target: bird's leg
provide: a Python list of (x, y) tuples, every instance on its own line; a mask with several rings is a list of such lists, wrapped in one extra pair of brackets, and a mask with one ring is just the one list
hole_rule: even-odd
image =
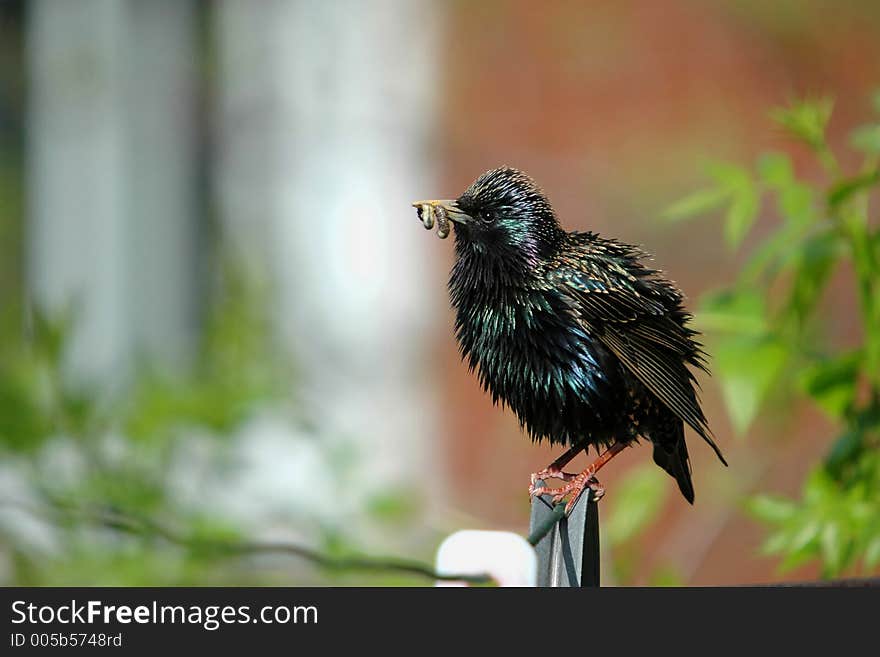
[(612, 446), (601, 454), (596, 460), (580, 473), (569, 480), (561, 487), (554, 489), (547, 488), (543, 486), (532, 490), (530, 494), (535, 495), (551, 494), (553, 503), (558, 503), (567, 496), (572, 495), (566, 506), (566, 513), (570, 513), (585, 488), (590, 488), (594, 491), (595, 499), (599, 499), (604, 494), (605, 490), (595, 477), (596, 472), (600, 469), (625, 448), (625, 444), (615, 442)]
[(567, 482), (573, 479), (576, 475), (572, 473), (563, 472), (562, 469), (564, 467), (582, 451), (588, 446), (583, 442), (572, 447), (555, 460), (543, 470), (530, 474), (530, 481), (529, 492), (532, 496), (537, 480), (556, 479), (560, 479)]

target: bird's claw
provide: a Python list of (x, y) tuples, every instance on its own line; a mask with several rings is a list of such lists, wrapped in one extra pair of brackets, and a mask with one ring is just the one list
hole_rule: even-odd
[(542, 470), (531, 474), (530, 479), (529, 492), (530, 496), (534, 494), (535, 486), (538, 480), (557, 479), (567, 482), (571, 481), (577, 477), (577, 475), (573, 473), (567, 473), (555, 468), (546, 468)]
[[(532, 475), (533, 479), (529, 489), (530, 496), (550, 495), (552, 503), (557, 504), (569, 495), (571, 496), (566, 506), (566, 514), (570, 513), (585, 489), (589, 488), (593, 493), (593, 500), (597, 501), (605, 495), (605, 488), (593, 475), (587, 472), (575, 475), (560, 472), (559, 475), (567, 475), (564, 485), (558, 488), (549, 488), (545, 486), (535, 487), (536, 479), (543, 479), (541, 472)], [(551, 478), (564, 478), (558, 475)]]

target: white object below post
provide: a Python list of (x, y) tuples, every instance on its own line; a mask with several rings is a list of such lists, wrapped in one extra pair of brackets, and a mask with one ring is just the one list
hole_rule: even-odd
[[(537, 582), (537, 557), (534, 548), (522, 537), (512, 532), (473, 530), (464, 530), (455, 533), (446, 538), (438, 549), (435, 568), (439, 574), (489, 575), (502, 587), (535, 587)], [(438, 581), (436, 586), (466, 586), (466, 582), (446, 581)]]

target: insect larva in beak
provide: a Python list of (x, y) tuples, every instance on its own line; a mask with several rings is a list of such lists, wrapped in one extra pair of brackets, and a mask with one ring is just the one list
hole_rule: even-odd
[(438, 205), (434, 209), (438, 228), (437, 235), (440, 239), (444, 239), (449, 235), (450, 229), (450, 224), (446, 210), (443, 206)]
[(423, 204), (418, 209), (419, 218), (422, 222), (426, 230), (431, 230), (434, 226), (434, 208), (429, 204)]

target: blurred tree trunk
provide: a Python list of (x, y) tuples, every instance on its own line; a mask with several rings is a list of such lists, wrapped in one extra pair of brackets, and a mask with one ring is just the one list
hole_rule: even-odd
[(296, 359), (308, 405), (325, 440), (354, 440), (366, 485), (403, 484), (427, 473), (435, 460), (436, 422), (426, 352), (430, 315), (445, 307), (443, 284), (427, 285), (430, 278), (428, 250), (441, 246), (417, 224), (411, 201), (436, 189), (430, 144), (438, 95), (439, 31), (440, 8), (428, 1), (322, 2), (304, 0), (251, 3), (228, 1), (220, 5), (217, 20), (221, 77), (218, 192), (227, 237), (264, 274), (276, 282), (278, 335)]
[(27, 41), (30, 85), (30, 121), (28, 133), (28, 279), (32, 301), (40, 308), (57, 311), (71, 305), (76, 320), (70, 365), (72, 374), (88, 379), (117, 380), (123, 377), (135, 349), (145, 348), (173, 363), (186, 352), (191, 339), (193, 303), (193, 137), (190, 125), (193, 108), (193, 2), (162, 0), (151, 2), (96, 0), (65, 2), (40, 0), (29, 4)]

